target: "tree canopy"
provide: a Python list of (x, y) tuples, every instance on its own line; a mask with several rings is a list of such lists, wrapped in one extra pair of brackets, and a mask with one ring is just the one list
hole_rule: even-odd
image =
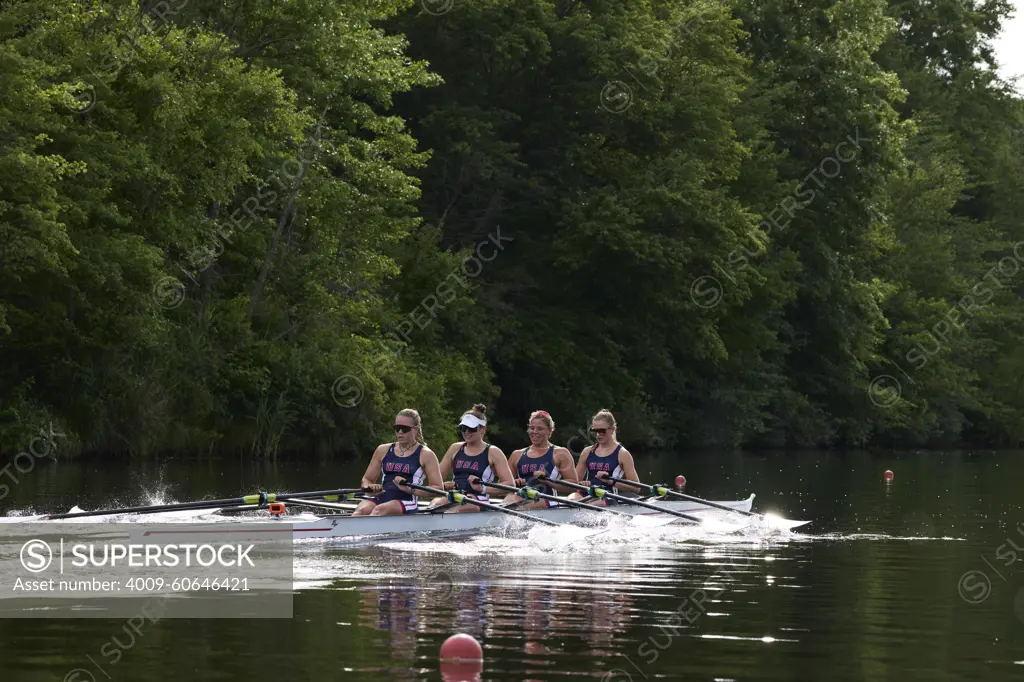
[(788, 447), (1014, 445), (1024, 441), (1024, 109), (1012, 86), (998, 77), (991, 44), (1011, 9), (1006, 0), (729, 0), (477, 0), (300, 0), (0, 0), (0, 223), (0, 442), (8, 453), (23, 450), (42, 426), (62, 429), (78, 452), (362, 452), (379, 441), (397, 410), (414, 406), (433, 445), (455, 441), (457, 416), (477, 401), (490, 404), (489, 438), (520, 443), (529, 411), (549, 410), (564, 444), (603, 406), (617, 413), (621, 438), (638, 447)]

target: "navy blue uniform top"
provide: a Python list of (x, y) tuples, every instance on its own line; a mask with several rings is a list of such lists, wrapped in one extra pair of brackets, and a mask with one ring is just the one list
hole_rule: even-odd
[(587, 455), (586, 464), (587, 478), (592, 486), (602, 488), (611, 492), (614, 483), (610, 482), (604, 483), (597, 475), (598, 472), (607, 472), (611, 477), (620, 478), (624, 477), (624, 472), (619, 462), (619, 452), (622, 447), (621, 443), (607, 456), (596, 456), (596, 447)]
[(465, 449), (465, 443), (453, 458), (453, 471), (455, 484), (462, 493), (480, 494), (469, 485), (469, 476), (476, 476), (484, 482), (490, 482), (496, 479), (495, 473), (489, 462), (489, 452), (491, 445), (487, 444), (482, 452), (476, 455), (469, 455)]
[(397, 476), (404, 478), (406, 483), (412, 483), (422, 485), (426, 477), (426, 472), (421, 468), (420, 459), (423, 447), (421, 443), (411, 455), (400, 456), (395, 453), (395, 443), (393, 443), (384, 457), (381, 463), (382, 478), (381, 483), (384, 492), (393, 492), (393, 499), (413, 500), (414, 496), (399, 489), (394, 480)]
[(525, 479), (527, 485), (535, 488), (540, 492), (551, 495), (556, 494), (553, 488), (545, 483), (531, 482), (535, 471), (544, 471), (548, 479), (557, 481), (560, 477), (560, 473), (555, 463), (554, 456), (554, 446), (552, 445), (542, 456), (534, 458), (528, 457), (529, 448), (524, 450), (517, 463), (516, 477)]

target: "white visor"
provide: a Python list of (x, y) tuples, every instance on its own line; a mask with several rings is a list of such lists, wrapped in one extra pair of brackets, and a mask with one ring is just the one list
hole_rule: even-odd
[(486, 425), (486, 421), (479, 418), (475, 415), (470, 413), (463, 416), (459, 424), (471, 427), (478, 427)]

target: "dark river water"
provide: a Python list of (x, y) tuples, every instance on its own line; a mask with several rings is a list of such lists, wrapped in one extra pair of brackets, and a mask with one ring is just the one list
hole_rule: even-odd
[[(400, 539), (355, 547), (315, 542), (296, 549), (294, 615), (291, 619), (165, 619), (146, 624), (128, 646), (123, 619), (0, 620), (0, 680), (23, 682), (142, 680), (205, 682), (233, 680), (440, 680), (438, 647), (453, 632), (474, 635), (484, 647), (483, 680), (590, 680), (636, 682), (643, 680), (766, 681), (816, 680), (919, 681), (1024, 679), (1024, 548), (1023, 506), (1024, 452), (897, 453), (832, 453), (666, 455), (637, 458), (641, 480), (664, 482), (685, 473), (688, 493), (715, 500), (740, 499), (756, 492), (754, 509), (814, 522), (787, 534), (755, 532), (709, 537), (676, 526), (618, 536), (612, 533), (564, 549), (530, 536), (502, 537), (494, 533), (458, 539)], [(11, 486), (2, 513), (34, 513), (117, 505), (357, 485), (365, 463), (255, 463), (233, 459), (169, 460), (128, 464), (39, 463)], [(100, 650), (117, 635), (122, 654), (115, 663)], [(882, 480), (886, 468), (896, 473), (891, 485)]]

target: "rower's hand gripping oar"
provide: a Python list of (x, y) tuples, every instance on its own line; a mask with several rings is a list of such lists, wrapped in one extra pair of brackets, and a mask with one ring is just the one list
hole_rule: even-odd
[(789, 529), (808, 524), (810, 521), (793, 521), (772, 515), (761, 514), (737, 508), (670, 490), (666, 485), (652, 485), (615, 477), (607, 477), (610, 481), (648, 491), (652, 494), (661, 498), (670, 498), (681, 499), (698, 503), (710, 507), (741, 514), (746, 516), (758, 518), (773, 526)]
[(234, 498), (142, 506), (124, 508), (73, 512), (44, 516), (41, 520), (50, 520), (121, 514), (147, 514), (171, 511), (209, 509), (237, 505), (257, 505), (262, 506), (269, 503), (308, 498), (321, 498), (325, 500), (352, 499), (362, 489), (338, 489), (328, 490), (278, 494), (262, 492), (257, 494)]
[[(447, 498), (451, 502), (457, 504), (470, 503), (481, 508), (500, 512), (529, 520), (535, 522), (558, 527), (563, 525), (553, 521), (510, 509), (494, 504), (481, 501), (456, 491), (445, 491), (425, 486), (404, 482), (400, 484), (412, 489), (431, 493), (435, 495)], [(402, 479), (396, 478), (396, 484)]]

